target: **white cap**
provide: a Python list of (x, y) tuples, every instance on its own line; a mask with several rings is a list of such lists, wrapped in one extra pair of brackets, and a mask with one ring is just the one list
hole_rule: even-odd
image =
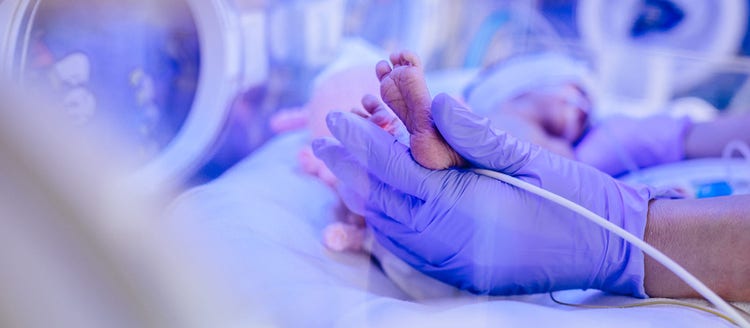
[(594, 95), (590, 69), (585, 63), (560, 53), (540, 53), (511, 58), (483, 73), (465, 90), (465, 97), (472, 110), (481, 114), (486, 114), (495, 109), (497, 105), (525, 93), (541, 87), (569, 83), (575, 84), (583, 90), (592, 103)]

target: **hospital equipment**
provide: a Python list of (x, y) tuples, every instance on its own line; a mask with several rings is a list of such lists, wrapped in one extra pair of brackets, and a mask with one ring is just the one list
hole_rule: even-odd
[(643, 116), (653, 113), (665, 106), (672, 94), (687, 91), (710, 77), (719, 63), (733, 58), (741, 48), (747, 27), (747, 2), (742, 0), (728, 0), (707, 2), (680, 0), (659, 1), (643, 0), (633, 0), (612, 2), (604, 0), (583, 0), (578, 3), (577, 20), (582, 44), (591, 49), (600, 71), (601, 87), (607, 96), (602, 99), (607, 102), (605, 107), (626, 106), (632, 112)]
[(133, 163), (135, 180), (154, 189), (166, 183), (179, 183), (189, 179), (222, 143), (221, 134), (229, 117), (232, 101), (240, 91), (264, 82), (269, 74), (269, 52), (264, 41), (267, 36), (266, 8), (249, 2), (216, 0), (208, 1), (94, 1), (62, 0), (52, 1), (9, 0), (0, 2), (0, 75), (29, 87), (41, 88), (38, 92), (65, 104), (83, 127), (96, 129), (100, 138), (124, 135), (131, 140), (139, 159)]
[(644, 169), (625, 175), (621, 179), (626, 182), (647, 184), (662, 188), (674, 188), (683, 193), (686, 197), (697, 198), (705, 198), (721, 196), (750, 194), (750, 166), (746, 159), (728, 158), (708, 158), (704, 159), (696, 159)]

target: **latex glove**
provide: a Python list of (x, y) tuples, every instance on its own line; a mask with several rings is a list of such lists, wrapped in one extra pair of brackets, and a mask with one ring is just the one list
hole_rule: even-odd
[(575, 148), (575, 155), (578, 160), (591, 165), (611, 175), (615, 176), (642, 168), (679, 161), (685, 157), (684, 139), (691, 124), (688, 118), (674, 118), (666, 116), (655, 116), (644, 118), (635, 118), (619, 116), (607, 119), (591, 129)]
[[(415, 268), (437, 279), (475, 293), (503, 294), (538, 293), (552, 290), (596, 288), (616, 293), (645, 297), (643, 284), (644, 264), (643, 253), (612, 234), (567, 209), (517, 188), (467, 170), (430, 171), (414, 162), (407, 147), (376, 126), (356, 116), (345, 113), (333, 113), (326, 120), (336, 139), (318, 139), (313, 144), (315, 154), (325, 161), (341, 181), (342, 192), (350, 193), (348, 205), (363, 214), (381, 244)], [(438, 128), (453, 148), (475, 166), (501, 171), (535, 184), (584, 206), (640, 237), (644, 234), (648, 202), (653, 196), (651, 189), (626, 185), (591, 167), (556, 155), (490, 127), (490, 121), (474, 114), (446, 95), (438, 95), (432, 105), (433, 117)]]

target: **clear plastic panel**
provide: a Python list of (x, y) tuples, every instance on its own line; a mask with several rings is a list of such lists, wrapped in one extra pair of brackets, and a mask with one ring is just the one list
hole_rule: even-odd
[(197, 29), (187, 4), (182, 1), (90, 1), (57, 0), (36, 2), (29, 11), (27, 38), (19, 41), (19, 78), (25, 85), (37, 88), (41, 94), (60, 104), (68, 117), (78, 126), (95, 128), (100, 134), (125, 135), (135, 144), (138, 163), (142, 164), (156, 157), (174, 138), (183, 125), (191, 109), (199, 80), (201, 56)]

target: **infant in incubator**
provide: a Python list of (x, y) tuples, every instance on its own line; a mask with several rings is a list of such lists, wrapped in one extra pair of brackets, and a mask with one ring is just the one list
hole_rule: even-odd
[[(467, 107), (488, 118), (488, 124), (517, 138), (531, 142), (559, 155), (584, 162), (612, 175), (623, 174), (630, 166), (643, 167), (680, 160), (685, 156), (679, 145), (684, 132), (691, 125), (686, 120), (655, 116), (647, 119), (618, 118), (614, 116), (590, 128), (591, 115), (594, 110), (592, 103), (592, 85), (587, 68), (576, 60), (562, 54), (540, 53), (511, 58), (480, 74), (475, 83), (466, 89)], [(272, 127), (279, 132), (307, 125), (313, 138), (331, 135), (325, 124), (325, 116), (332, 110), (349, 110), (385, 129), (403, 143), (409, 145), (413, 159), (426, 168), (438, 170), (463, 166), (467, 164), (444, 140), (432, 122), (431, 113), (432, 98), (420, 59), (413, 53), (404, 52), (391, 55), (390, 62), (382, 61), (375, 65), (374, 75), (372, 65), (350, 68), (328, 76), (317, 85), (310, 101), (303, 108), (280, 113), (271, 122)], [(333, 250), (362, 250), (365, 228), (364, 219), (351, 213), (342, 203), (336, 212), (338, 222), (328, 227), (323, 234), (324, 245)], [(326, 166), (313, 155), (308, 146), (299, 154), (300, 164), (304, 171), (318, 177), (336, 190), (337, 180)], [(339, 195), (344, 198), (349, 197), (348, 192), (339, 190)], [(380, 93), (384, 104), (372, 94)], [(628, 157), (631, 161), (619, 161), (623, 157)]]
[[(393, 135), (401, 142), (410, 146), (413, 158), (424, 167), (437, 170), (463, 166), (467, 164), (445, 141), (433, 124), (430, 111), (432, 100), (426, 81), (422, 63), (419, 57), (409, 51), (390, 55), (390, 62), (382, 61), (376, 65), (374, 74), (371, 66), (354, 67), (332, 75), (322, 81), (315, 89), (310, 101), (302, 108), (282, 111), (271, 120), (271, 126), (277, 133), (307, 126), (313, 138), (331, 135), (325, 124), (325, 116), (332, 110), (347, 109), (381, 127)], [(566, 93), (574, 97), (585, 98), (584, 94), (572, 84), (561, 84), (555, 87), (541, 88), (534, 92), (526, 92), (521, 96), (515, 97), (489, 114), (496, 126), (541, 145), (564, 156), (573, 157), (572, 143), (582, 135), (587, 123), (587, 112), (578, 107), (550, 103), (562, 101)], [(341, 203), (335, 211), (337, 220), (323, 231), (323, 244), (335, 251), (361, 251), (365, 237), (365, 226), (363, 218), (352, 213)], [(319, 178), (335, 190), (337, 182), (332, 172), (305, 147), (299, 154), (299, 162), (303, 171)], [(383, 102), (371, 94), (379, 92)], [(555, 108), (555, 115), (548, 115), (551, 107)], [(545, 118), (543, 122), (536, 123), (536, 118)], [(346, 192), (341, 192), (340, 197), (347, 197)], [(555, 133), (545, 132), (542, 127)]]

